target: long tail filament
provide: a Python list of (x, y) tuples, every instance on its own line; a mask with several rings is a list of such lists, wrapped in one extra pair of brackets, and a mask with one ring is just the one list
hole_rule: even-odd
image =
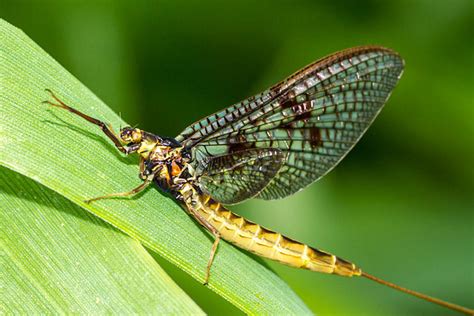
[(420, 293), (394, 284), (378, 278), (374, 276), (364, 272), (362, 272), (361, 276), (386, 286), (390, 287), (394, 289), (414, 296), (432, 303), (434, 303), (456, 311), (470, 315), (474, 315), (474, 310), (454, 304)]

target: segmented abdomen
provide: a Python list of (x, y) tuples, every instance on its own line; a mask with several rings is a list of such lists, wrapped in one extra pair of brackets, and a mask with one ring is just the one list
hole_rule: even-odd
[(201, 206), (197, 211), (214, 227), (218, 230), (222, 238), (234, 244), (239, 247), (263, 257), (278, 261), (289, 266), (327, 273), (332, 273), (344, 276), (357, 276), (361, 275), (361, 270), (353, 264), (326, 252), (313, 248), (284, 236), (282, 234), (266, 229), (261, 226), (233, 213), (207, 196), (201, 196)]

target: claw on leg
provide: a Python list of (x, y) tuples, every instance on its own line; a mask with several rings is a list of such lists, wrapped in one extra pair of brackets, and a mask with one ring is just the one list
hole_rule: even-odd
[(46, 88), (45, 91), (49, 93), (54, 100), (58, 102), (59, 103), (55, 103), (51, 101), (47, 100), (42, 102), (44, 104), (48, 104), (52, 106), (63, 108), (68, 110), (72, 109), (68, 106), (57, 97), (51, 90)]

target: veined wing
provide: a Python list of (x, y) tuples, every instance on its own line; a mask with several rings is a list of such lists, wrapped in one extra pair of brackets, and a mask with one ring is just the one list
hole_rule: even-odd
[(279, 149), (269, 148), (262, 148), (258, 149), (252, 149), (215, 156), (209, 156), (198, 165), (202, 169), (197, 169), (198, 179), (201, 189), (206, 193), (210, 194), (215, 200), (225, 204), (233, 204), (255, 196), (261, 192), (275, 176), (285, 161), (285, 156)]
[(380, 111), (401, 76), (403, 69), (403, 61), (396, 52), (382, 47), (357, 47), (334, 54), (315, 62), (264, 92), (207, 117), (185, 129), (176, 139), (192, 150), (196, 170), (209, 157), (235, 153), (256, 148), (277, 148), (287, 157), (284, 164), (259, 194), (258, 198), (269, 199), (282, 198), (300, 190), (329, 172), (350, 150), (364, 133)]

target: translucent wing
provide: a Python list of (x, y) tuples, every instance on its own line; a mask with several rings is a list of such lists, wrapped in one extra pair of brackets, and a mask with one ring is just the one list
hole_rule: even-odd
[(217, 201), (226, 204), (233, 204), (255, 196), (267, 185), (280, 169), (284, 161), (284, 155), (280, 150), (263, 148), (264, 149), (253, 149), (236, 152), (213, 157), (209, 156), (206, 160), (201, 162), (200, 167), (203, 170), (197, 170), (199, 177), (199, 183), (202, 190), (211, 195)]
[(401, 76), (403, 69), (403, 61), (395, 51), (380, 47), (359, 47), (346, 50), (329, 56), (308, 66), (285, 80), (262, 93), (207, 117), (185, 129), (176, 139), (191, 150), (194, 158), (193, 163), (197, 169), (209, 157), (235, 153), (248, 149), (277, 148), (284, 154), (285, 158), (283, 165), (256, 197), (266, 199), (273, 199), (285, 197), (300, 190), (329, 172), (350, 150), (364, 133), (380, 111)]

